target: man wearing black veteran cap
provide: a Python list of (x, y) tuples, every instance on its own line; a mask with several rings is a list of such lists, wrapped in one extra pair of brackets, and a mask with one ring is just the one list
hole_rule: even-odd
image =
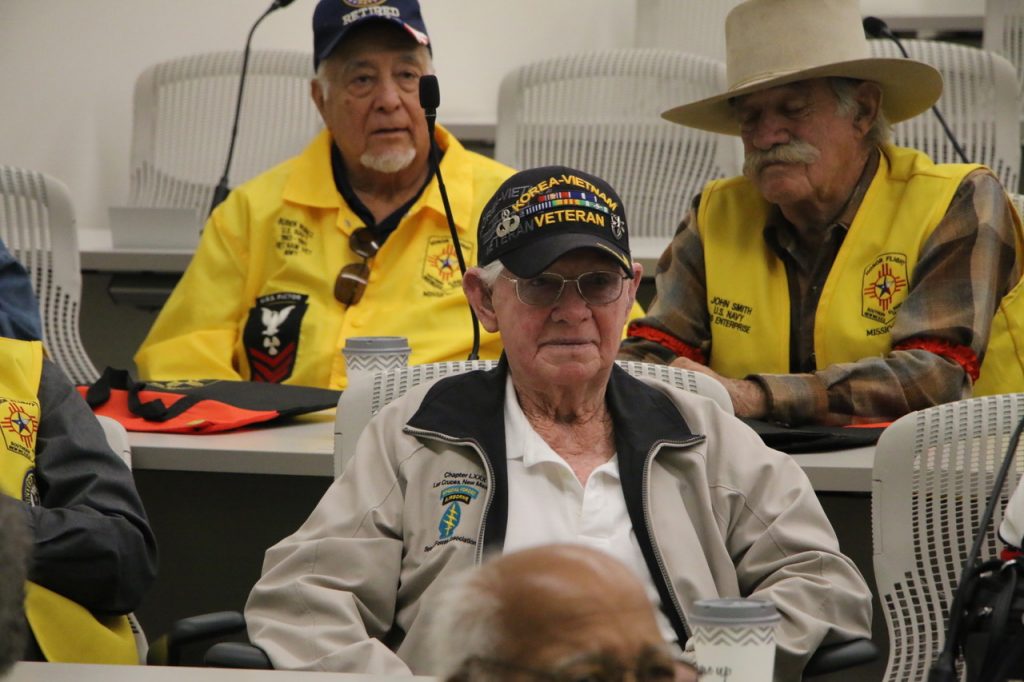
[[(211, 215), (195, 256), (135, 358), (142, 376), (150, 379), (225, 378), (345, 388), (345, 366), (340, 350), (348, 336), (398, 335), (409, 338), (412, 364), (467, 358), (472, 345), (472, 328), (438, 184), (428, 165), (428, 131), (418, 92), (420, 75), (433, 72), (427, 31), (416, 0), (319, 0), (313, 18), (315, 76), (310, 92), (327, 128), (302, 153), (237, 188)], [(465, 259), (472, 264), (478, 256), (474, 229), (484, 203), (512, 170), (466, 149), (440, 125), (434, 133), (442, 156), (441, 167)], [(497, 335), (483, 334), (479, 357), (496, 359), (501, 349)]]
[(1020, 285), (1024, 244), (1021, 224), (997, 178), (986, 167), (964, 164), (935, 164), (921, 152), (891, 145), (889, 125), (926, 112), (942, 92), (942, 77), (931, 66), (910, 59), (871, 58), (856, 0), (747, 0), (730, 11), (725, 24), (729, 89), (721, 94), (674, 108), (662, 115), (674, 123), (742, 137), (745, 152), (744, 177), (711, 181), (703, 190), (657, 266), (655, 299), (647, 317), (632, 324), (621, 357), (668, 363), (716, 375), (728, 388), (738, 415), (792, 423), (840, 424), (891, 420), (911, 411), (968, 396), (1024, 391), (1024, 329), (1024, 286)]
[(870, 592), (852, 562), (840, 553), (835, 536), (802, 469), (710, 400), (657, 382), (635, 379), (613, 363), (642, 269), (630, 260), (627, 214), (617, 193), (602, 180), (581, 171), (557, 166), (524, 171), (507, 179), (484, 209), (479, 225), (480, 265), (467, 271), (463, 286), (484, 328), (500, 335), (506, 351), (495, 370), (464, 373), (413, 390), (379, 412), (362, 433), (351, 462), (299, 530), (267, 551), (261, 578), (250, 595), (245, 614), (251, 640), (265, 650), (276, 667), (388, 674), (434, 674), (433, 662), (460, 652), (433, 651), (428, 634), (433, 613), (446, 607), (438, 595), (486, 556), (566, 541), (592, 546), (619, 558), (636, 573), (656, 609), (659, 632), (679, 657), (679, 679), (695, 679), (687, 618), (696, 599), (749, 596), (772, 600), (784, 616), (778, 630), (777, 680), (795, 680), (818, 645), (867, 636), (870, 622)]

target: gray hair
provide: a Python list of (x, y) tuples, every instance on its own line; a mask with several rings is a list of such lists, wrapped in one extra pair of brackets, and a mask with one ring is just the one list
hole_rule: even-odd
[[(856, 89), (862, 81), (854, 79), (839, 77), (829, 77), (828, 81), (837, 99), (837, 112), (844, 117), (853, 118), (858, 112), (859, 106), (856, 100)], [(892, 130), (890, 125), (880, 105), (875, 118), (865, 138), (865, 142), (872, 146), (879, 146), (887, 143), (891, 140)]]
[(478, 266), (478, 273), (482, 281), (488, 288), (492, 288), (504, 270), (504, 266), (500, 260), (496, 260), (484, 266)]
[[(471, 663), (473, 658), (492, 656), (500, 645), (502, 601), (497, 596), (493, 573), (475, 567), (456, 576), (437, 596), (433, 601), (430, 631), (431, 650), (434, 657), (433, 674), (442, 682), (468, 679)], [(473, 675), (475, 682), (480, 682), (482, 671)]]

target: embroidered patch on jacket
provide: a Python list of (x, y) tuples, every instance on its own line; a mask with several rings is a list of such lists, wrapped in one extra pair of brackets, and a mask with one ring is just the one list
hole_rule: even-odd
[(0, 402), (0, 432), (9, 451), (34, 461), (34, 454), (38, 424), (38, 418), (34, 415), (38, 409), (36, 404), (7, 400)]
[(282, 292), (264, 296), (256, 300), (256, 304), (250, 311), (243, 333), (243, 342), (251, 370), (251, 380), (272, 383), (281, 383), (292, 375), (296, 361), (302, 321), (308, 309), (308, 295), (289, 292)]
[[(454, 244), (450, 237), (430, 237), (427, 243), (422, 270), (422, 278), (429, 287), (423, 294), (429, 296), (436, 296), (445, 295), (461, 289), (462, 277)], [(464, 242), (460, 242), (462, 248), (463, 256), (467, 262), (471, 261), (472, 247)]]
[(903, 253), (886, 253), (880, 255), (864, 270), (862, 294), (862, 317), (887, 326), (893, 322), (895, 315), (906, 295), (908, 284), (907, 257)]
[(429, 551), (438, 546), (442, 546), (453, 541), (473, 545), (478, 544), (475, 538), (457, 534), (465, 508), (478, 498), (482, 487), (486, 488), (483, 475), (448, 472), (444, 480), (434, 483), (434, 489), (440, 487), (439, 500), (442, 508), (438, 523), (438, 539), (430, 545), (424, 547), (424, 551)]
[(22, 500), (31, 506), (39, 506), (41, 501), (36, 482), (35, 469), (31, 467), (25, 474), (22, 485)]

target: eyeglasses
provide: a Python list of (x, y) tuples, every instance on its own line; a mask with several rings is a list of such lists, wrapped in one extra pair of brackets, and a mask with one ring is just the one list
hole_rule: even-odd
[(362, 227), (352, 232), (349, 238), (349, 246), (354, 253), (364, 260), (360, 263), (351, 263), (343, 267), (337, 277), (334, 287), (334, 296), (341, 303), (347, 306), (354, 305), (360, 301), (367, 285), (370, 272), (368, 260), (376, 255), (380, 247), (372, 230), (366, 227)]
[(675, 665), (668, 653), (659, 652), (649, 652), (639, 658), (635, 666), (624, 665), (612, 656), (605, 654), (582, 656), (549, 670), (526, 666), (501, 659), (476, 656), (467, 660), (467, 665), (486, 668), (500, 672), (513, 672), (526, 675), (545, 682), (622, 682), (628, 678), (640, 682), (672, 682), (675, 677)]
[(502, 277), (514, 283), (517, 297), (523, 304), (540, 307), (546, 307), (554, 304), (560, 299), (566, 283), (574, 283), (582, 299), (591, 306), (605, 305), (614, 302), (621, 296), (624, 282), (633, 278), (619, 273), (606, 271), (596, 271), (582, 274), (575, 278), (566, 278), (559, 274), (546, 272), (532, 278), (517, 279), (501, 274)]

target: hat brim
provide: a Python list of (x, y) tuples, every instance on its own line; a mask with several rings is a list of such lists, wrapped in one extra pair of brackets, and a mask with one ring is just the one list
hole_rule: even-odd
[(839, 62), (770, 76), (746, 82), (719, 95), (669, 109), (661, 114), (666, 120), (690, 127), (730, 135), (739, 135), (739, 127), (729, 101), (733, 98), (774, 87), (809, 79), (828, 77), (840, 77), (877, 82), (882, 90), (881, 108), (890, 123), (896, 123), (913, 117), (931, 107), (941, 96), (943, 86), (941, 74), (932, 66), (915, 60), (900, 58), (866, 58), (858, 60)]
[(598, 250), (615, 259), (627, 275), (632, 275), (632, 262), (629, 252), (610, 241), (595, 236), (591, 233), (587, 234), (560, 231), (547, 236), (532, 239), (520, 248), (498, 255), (496, 259), (501, 261), (505, 268), (519, 277), (528, 278), (537, 276), (559, 258), (571, 251), (586, 248)]

